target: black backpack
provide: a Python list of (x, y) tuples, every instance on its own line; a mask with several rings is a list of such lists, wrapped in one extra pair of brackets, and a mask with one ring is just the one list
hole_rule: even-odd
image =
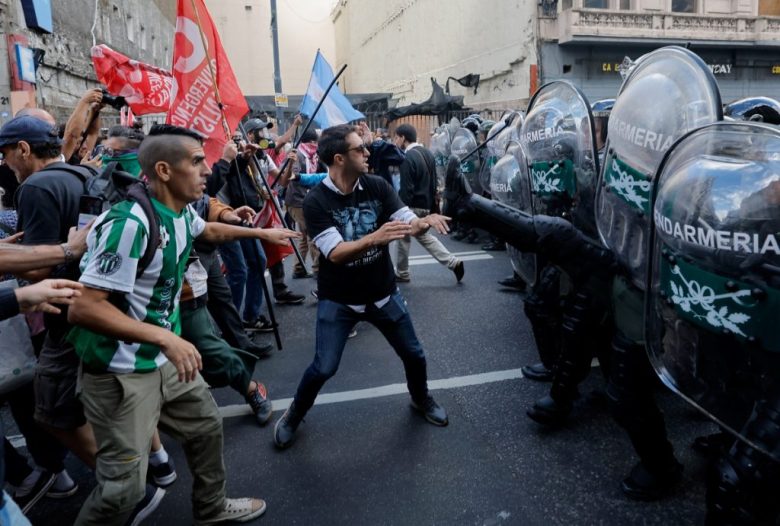
[(102, 203), (102, 211), (106, 211), (113, 205), (125, 200), (131, 200), (138, 204), (146, 216), (149, 225), (148, 240), (145, 252), (139, 260), (136, 275), (140, 276), (150, 264), (160, 243), (159, 219), (151, 201), (148, 185), (129, 173), (118, 169), (118, 162), (113, 162), (106, 165), (102, 170), (98, 171), (91, 167), (83, 165), (71, 165), (63, 163), (55, 163), (41, 171), (61, 171), (76, 175), (84, 184), (84, 195), (100, 199)]

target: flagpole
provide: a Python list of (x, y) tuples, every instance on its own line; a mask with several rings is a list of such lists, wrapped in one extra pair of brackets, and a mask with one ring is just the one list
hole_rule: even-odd
[(200, 19), (199, 12), (195, 3), (195, 0), (191, 0), (191, 5), (196, 17), (196, 22), (202, 42), (203, 49), (205, 53), (215, 95), (222, 119), (223, 131), (224, 131), (226, 140), (231, 140), (231, 134), (224, 110), (224, 106), (222, 102), (215, 74), (209, 53), (206, 39), (202, 29), (202, 25)]
[[(190, 0), (195, 16), (211, 77), (215, 95), (222, 119), (223, 129), (227, 140), (231, 140), (231, 131), (228, 124), (215, 75), (205, 36), (203, 32), (198, 9), (194, 0)], [(264, 295), (278, 350), (282, 350), (282, 344), (271, 301), (271, 296), (265, 278), (261, 276), (261, 286)], [(280, 207), (269, 185), (258, 164), (254, 154), (249, 156), (254, 162), (255, 168), (261, 179), (267, 188), (270, 199), (283, 226), (287, 229), (287, 225), (282, 215)], [(306, 269), (305, 263), (295, 243), (290, 239), (289, 241), (302, 267)], [(236, 161), (237, 174), (239, 178), (239, 187), (244, 198), (244, 202), (248, 205), (243, 185), (240, 180), (241, 175)], [(259, 248), (253, 244), (256, 253), (255, 256), (260, 260)], [(245, 129), (239, 124), (244, 137), (249, 142)], [(250, 169), (250, 176), (254, 176)]]
[[(332, 88), (347, 66), (346, 63), (338, 72), (328, 86), (318, 104), (297, 139), (295, 140), (293, 148), (297, 148), (301, 140), (313, 122), (315, 117), (323, 104)], [(286, 158), (280, 169), (277, 177), (273, 182), (274, 186), (278, 180), (285, 171), (290, 159)]]

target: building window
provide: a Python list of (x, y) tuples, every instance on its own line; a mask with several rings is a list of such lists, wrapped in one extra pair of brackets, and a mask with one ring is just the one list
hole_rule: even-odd
[(583, 8), (590, 9), (609, 9), (609, 0), (583, 0)]
[(619, 9), (622, 10), (627, 10), (625, 11), (631, 10), (631, 0), (619, 0)]
[(672, 0), (672, 12), (681, 13), (696, 13), (696, 7), (695, 0)]
[(758, 9), (759, 16), (780, 16), (780, 0), (759, 0), (759, 11)]
[(127, 37), (130, 42), (134, 42), (135, 40), (135, 36), (133, 19), (131, 15), (127, 15), (126, 19)]

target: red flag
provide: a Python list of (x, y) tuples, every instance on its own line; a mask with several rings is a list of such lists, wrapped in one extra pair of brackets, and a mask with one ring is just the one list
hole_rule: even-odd
[[(173, 55), (173, 71), (174, 79), (171, 105), (167, 118), (167, 123), (194, 129), (206, 137), (204, 148), (209, 165), (221, 157), (223, 148), (231, 133), (235, 130), (240, 120), (249, 110), (248, 106), (238, 84), (211, 18), (202, 0), (178, 0), (177, 21)], [(223, 113), (228, 125), (226, 131), (223, 122)], [(223, 106), (220, 112), (219, 100)], [(216, 80), (217, 91), (214, 86)]]
[(169, 71), (133, 60), (105, 45), (99, 45), (92, 48), (91, 53), (93, 63), (97, 78), (107, 89), (112, 95), (124, 97), (133, 111), (137, 115), (167, 112), (170, 106), (173, 77)]

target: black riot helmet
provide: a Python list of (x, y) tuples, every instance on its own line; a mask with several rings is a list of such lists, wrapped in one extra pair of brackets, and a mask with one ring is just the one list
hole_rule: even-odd
[(472, 114), (467, 117), (461, 122), (461, 126), (467, 129), (476, 135), (478, 133), (480, 125), (482, 121), (478, 114)]
[(600, 150), (606, 142), (609, 118), (611, 112), (615, 103), (615, 99), (603, 99), (592, 103), (591, 108), (594, 119), (594, 123), (597, 146), (597, 150)]
[(748, 97), (727, 104), (724, 108), (724, 116), (729, 117), (734, 120), (739, 120), (759, 122), (776, 125), (780, 125), (780, 102), (768, 97)]

